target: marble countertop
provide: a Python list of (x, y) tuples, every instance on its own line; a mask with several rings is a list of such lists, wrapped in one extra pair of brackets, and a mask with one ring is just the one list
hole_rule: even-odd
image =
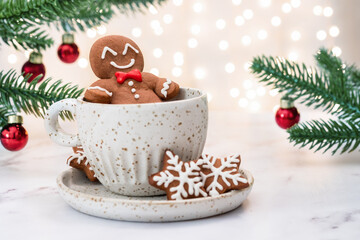
[(217, 238), (230, 239), (329, 239), (360, 239), (360, 152), (349, 154), (332, 156), (328, 154), (314, 153), (308, 150), (295, 148), (287, 141), (287, 133), (275, 125), (272, 114), (245, 115), (238, 113), (212, 112), (210, 116), (208, 139), (204, 152), (218, 156), (224, 156), (239, 152), (242, 156), (242, 167), (252, 172), (255, 179), (254, 187), (248, 198), (241, 207), (227, 214), (200, 220), (170, 223), (137, 223), (107, 220), (86, 215), (73, 209), (64, 202), (58, 193), (55, 182), (57, 175), (68, 168), (65, 162), (72, 149), (55, 145), (43, 132), (31, 137), (27, 147), (23, 151), (12, 153), (0, 148), (0, 239), (100, 239), (186, 239), (190, 238), (213, 239)]

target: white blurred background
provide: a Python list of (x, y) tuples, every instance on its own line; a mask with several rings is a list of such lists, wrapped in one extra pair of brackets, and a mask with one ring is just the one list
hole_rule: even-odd
[[(313, 55), (319, 47), (324, 46), (331, 49), (349, 63), (360, 65), (360, 55), (358, 43), (360, 38), (360, 1), (352, 0), (341, 1), (331, 0), (207, 0), (169, 0), (161, 6), (151, 7), (141, 13), (131, 13), (114, 18), (109, 24), (74, 35), (81, 52), (78, 61), (73, 64), (64, 64), (57, 58), (57, 48), (61, 43), (61, 33), (51, 30), (52, 35), (56, 41), (55, 46), (44, 53), (44, 63), (47, 69), (47, 77), (59, 79), (86, 87), (97, 79), (88, 63), (89, 48), (96, 39), (108, 34), (116, 34), (128, 36), (138, 43), (145, 57), (145, 70), (164, 77), (168, 77), (177, 82), (182, 86), (196, 87), (205, 90), (209, 93), (210, 109), (216, 111), (236, 111), (248, 114), (274, 111), (278, 106), (280, 96), (274, 91), (257, 83), (257, 79), (248, 72), (249, 62), (255, 55), (278, 55), (297, 61), (313, 64)], [(2, 43), (0, 64), (2, 69), (14, 68), (20, 70), (29, 53), (16, 51)], [(25, 125), (38, 129), (42, 128), (42, 122), (30, 117), (25, 117)]]

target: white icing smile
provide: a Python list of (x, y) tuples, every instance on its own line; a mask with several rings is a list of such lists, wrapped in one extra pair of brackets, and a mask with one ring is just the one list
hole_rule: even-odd
[(111, 65), (116, 68), (120, 69), (124, 69), (132, 67), (135, 63), (135, 59), (131, 59), (130, 63), (126, 65), (118, 65), (113, 61), (110, 62)]

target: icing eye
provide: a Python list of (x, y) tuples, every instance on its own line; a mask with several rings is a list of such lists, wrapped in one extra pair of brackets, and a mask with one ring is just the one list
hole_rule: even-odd
[(104, 59), (107, 51), (108, 51), (115, 56), (117, 56), (117, 52), (110, 48), (106, 46), (105, 46), (102, 53), (101, 58), (102, 59)]
[(139, 53), (139, 50), (138, 50), (130, 44), (128, 43), (126, 43), (124, 48), (124, 52), (123, 50), (122, 55), (126, 55), (128, 50), (128, 48), (134, 49), (132, 50), (136, 53)]

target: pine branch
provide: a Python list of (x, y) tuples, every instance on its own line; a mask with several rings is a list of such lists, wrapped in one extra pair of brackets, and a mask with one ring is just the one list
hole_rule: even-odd
[(347, 78), (339, 78), (334, 75), (333, 71), (329, 73), (324, 73), (315, 69), (310, 69), (304, 64), (298, 64), (281, 58), (277, 58), (261, 56), (253, 59), (251, 68), (252, 72), (258, 76), (262, 81), (268, 85), (272, 85), (281, 92), (286, 92), (296, 100), (301, 98), (302, 103), (315, 108), (323, 107), (325, 111), (329, 112), (341, 118), (356, 121), (360, 121), (360, 94), (358, 90), (353, 88), (349, 88), (347, 82)]
[[(41, 76), (36, 77), (31, 83), (27, 83), (27, 81), (31, 75), (28, 75), (24, 77), (17, 75), (15, 70), (11, 70), (5, 73), (1, 70), (0, 75), (0, 101), (7, 110), (14, 109), (17, 111), (23, 111), (27, 114), (32, 114), (38, 117), (43, 117), (47, 108), (53, 103), (66, 98), (78, 98), (85, 89), (79, 89), (78, 86), (72, 86), (68, 83), (64, 84), (59, 80), (52, 82), (50, 78), (44, 80), (40, 83), (37, 83)], [(62, 116), (72, 120), (71, 115), (67, 112)], [(5, 116), (0, 110), (0, 115)]]
[(26, 49), (37, 49), (39, 50), (44, 49), (50, 47), (54, 43), (53, 39), (52, 39), (45, 34), (45, 32), (37, 28), (30, 31), (26, 29), (17, 31), (14, 35), (14, 31), (1, 30), (1, 26), (0, 28), (1, 33), (2, 37), (2, 40), (8, 45), (13, 47), (17, 50), (21, 48)]
[(321, 70), (325, 72), (330, 78), (334, 78), (333, 81), (340, 79), (346, 83), (346, 88), (353, 88), (355, 87), (360, 88), (360, 72), (355, 65), (350, 65), (345, 63), (339, 58), (332, 54), (332, 52), (326, 49), (321, 48), (315, 56), (314, 56)]
[(359, 91), (360, 83), (360, 72), (355, 65), (348, 65), (343, 63), (340, 58), (336, 57), (329, 51), (321, 48), (315, 56), (320, 69), (309, 68), (304, 64), (299, 64), (280, 58), (267, 57), (263, 56), (254, 58), (251, 68), (252, 72), (258, 76), (263, 82), (276, 88), (281, 92), (285, 92), (290, 95), (295, 99), (299, 99), (308, 106), (312, 106), (316, 108), (323, 107), (324, 111), (330, 112), (340, 118), (340, 120), (318, 121), (314, 120), (296, 125), (288, 130), (290, 135), (289, 140), (302, 147), (309, 145), (311, 149), (327, 151), (334, 147), (333, 154), (341, 150), (341, 153), (354, 151), (360, 144), (360, 95)]
[(14, 16), (19, 16), (24, 13), (32, 11), (51, 1), (52, 0), (21, 0), (13, 1), (9, 0), (11, 1), (2, 1), (0, 4), (0, 18), (8, 18)]
[(321, 48), (314, 57), (315, 57), (316, 61), (317, 61), (318, 65), (325, 74), (330, 78), (335, 78), (331, 80), (333, 81), (340, 80), (345, 83), (345, 75), (344, 66), (341, 60), (330, 53), (328, 50)]
[[(41, 32), (40, 27), (44, 25), (54, 26), (65, 31), (85, 31), (85, 29), (95, 27), (107, 22), (114, 16), (115, 12), (113, 6), (117, 7), (122, 13), (141, 10), (142, 7), (146, 7), (150, 4), (160, 4), (165, 0), (105, 0), (101, 1), (83, 0), (18, 0), (14, 1), (0, 1), (0, 36), (5, 43), (16, 48), (21, 47), (25, 49), (31, 48), (39, 50), (44, 49), (52, 45), (53, 41), (49, 35)], [(30, 32), (34, 33), (27, 35), (25, 34)]]
[(325, 149), (324, 152), (325, 152), (334, 147), (332, 154), (334, 154), (341, 149), (341, 153), (350, 152), (354, 151), (360, 144), (360, 128), (355, 124), (351, 122), (339, 121), (330, 120), (327, 122), (323, 120), (319, 121), (314, 120), (312, 121), (303, 123), (296, 125), (288, 130), (289, 135), (289, 140), (295, 144), (301, 147), (305, 146), (310, 145), (310, 149), (314, 149), (315, 152), (321, 149)]

